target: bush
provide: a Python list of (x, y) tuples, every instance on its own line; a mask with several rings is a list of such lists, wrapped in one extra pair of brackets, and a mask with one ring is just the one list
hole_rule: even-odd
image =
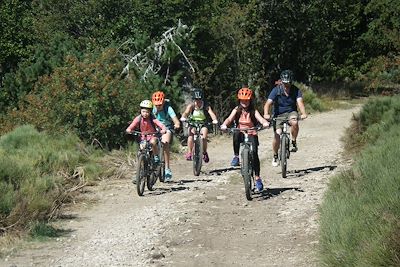
[(383, 133), (387, 131), (392, 127), (400, 122), (400, 96), (396, 96), (394, 97), (383, 97), (371, 100), (365, 104), (358, 115), (354, 116), (351, 126), (347, 131), (346, 137), (344, 139), (346, 149), (350, 152), (353, 148), (358, 151), (368, 143), (375, 143)]
[(400, 186), (400, 177), (398, 173), (398, 166), (400, 162), (398, 156), (398, 149), (400, 145), (400, 126), (396, 125), (382, 134), (376, 144), (368, 147), (361, 153), (361, 157), (356, 163), (353, 169), (334, 178), (330, 184), (321, 207), (321, 257), (325, 266), (400, 266), (400, 244), (398, 239), (400, 232), (400, 197), (398, 190)]
[(298, 86), (302, 92), (303, 93), (303, 97), (304, 103), (306, 107), (306, 111), (308, 112), (317, 111), (322, 111), (326, 110), (326, 108), (322, 101), (318, 98), (317, 94), (313, 92), (311, 88), (303, 84), (298, 84), (297, 82), (296, 86)]
[[(45, 76), (35, 85), (35, 89), (25, 96), (21, 102), (18, 110), (11, 110), (0, 124), (0, 132), (4, 133), (13, 129), (16, 125), (31, 124), (38, 128), (59, 134), (63, 134), (71, 130), (75, 132), (78, 136), (88, 144), (94, 143), (104, 148), (118, 148), (126, 143), (124, 136), (124, 131), (133, 117), (139, 114), (139, 103), (144, 99), (150, 99), (153, 91), (160, 90), (161, 80), (153, 77), (150, 83), (142, 83), (132, 75), (129, 79), (122, 79), (120, 75), (123, 68), (123, 63), (114, 49), (109, 49), (99, 55), (87, 55), (83, 61), (79, 61), (76, 57), (67, 57), (67, 66), (56, 68), (50, 76)], [(168, 94), (172, 101), (176, 104), (177, 94)], [(163, 87), (167, 93), (173, 90)]]
[(59, 207), (60, 201), (68, 201), (71, 196), (64, 193), (76, 185), (83, 185), (89, 181), (97, 179), (100, 173), (106, 171), (98, 164), (99, 160), (95, 157), (96, 153), (90, 156), (90, 150), (84, 147), (75, 135), (67, 134), (62, 138), (38, 132), (33, 126), (22, 126), (0, 138), (0, 227), (6, 227), (12, 225), (24, 227), (30, 221), (42, 221), (49, 218)]

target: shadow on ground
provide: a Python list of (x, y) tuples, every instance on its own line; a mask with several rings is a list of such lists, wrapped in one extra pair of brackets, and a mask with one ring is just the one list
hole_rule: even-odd
[(291, 170), (287, 171), (287, 178), (296, 178), (301, 177), (314, 172), (327, 171), (331, 171), (337, 168), (337, 166), (335, 165), (328, 165), (324, 166), (321, 166), (308, 168), (304, 169), (296, 170)]
[(225, 172), (230, 171), (236, 170), (240, 170), (240, 167), (227, 167), (229, 168), (224, 168), (212, 170), (207, 173), (207, 175), (220, 175)]
[(267, 200), (273, 197), (275, 197), (286, 191), (291, 191), (304, 192), (301, 188), (297, 187), (288, 187), (284, 188), (269, 188), (265, 189), (260, 193), (255, 193), (253, 196), (254, 199), (265, 200)]
[(212, 181), (212, 179), (202, 179), (198, 178), (200, 179), (183, 180), (168, 182), (162, 184), (167, 186), (169, 187), (157, 187), (157, 183), (155, 186), (154, 191), (150, 191), (147, 195), (151, 196), (158, 195), (162, 195), (166, 193), (168, 193), (185, 190), (189, 190), (190, 188), (189, 186), (185, 186), (185, 184), (187, 184), (197, 182), (203, 182), (207, 183)]

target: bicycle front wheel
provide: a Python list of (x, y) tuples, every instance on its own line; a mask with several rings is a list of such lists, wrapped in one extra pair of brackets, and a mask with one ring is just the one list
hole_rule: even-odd
[(146, 160), (145, 155), (141, 154), (138, 158), (136, 174), (136, 182), (137, 192), (139, 196), (143, 196), (145, 185), (146, 179)]
[(280, 153), (280, 157), (282, 173), (282, 177), (285, 178), (287, 177), (287, 161), (288, 155), (289, 139), (287, 135), (283, 135), (281, 136)]
[(150, 175), (147, 177), (147, 181), (146, 184), (149, 191), (153, 191), (154, 189), (153, 187), (157, 180), (157, 177), (154, 171), (151, 171)]
[(202, 164), (202, 159), (203, 145), (202, 140), (199, 136), (194, 142), (193, 155), (192, 157), (193, 161), (193, 172), (195, 176), (199, 176), (201, 170)]
[(242, 152), (242, 160), (241, 171), (244, 183), (246, 199), (248, 200), (252, 200), (252, 196), (251, 192), (252, 184), (251, 186), (252, 179), (250, 161), (250, 151), (248, 148), (244, 148)]
[(165, 162), (164, 151), (164, 147), (162, 143), (160, 141), (159, 150), (159, 156), (160, 162), (157, 168), (157, 175), (161, 183), (165, 181)]

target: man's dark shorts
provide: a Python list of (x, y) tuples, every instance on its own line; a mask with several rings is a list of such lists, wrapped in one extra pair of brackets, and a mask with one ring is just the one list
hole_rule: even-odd
[(298, 112), (296, 111), (291, 111), (293, 112), (282, 113), (284, 114), (280, 114), (274, 118), (276, 118), (276, 120), (274, 120), (273, 126), (274, 132), (276, 132), (277, 126), (278, 125), (279, 125), (284, 121), (282, 120), (288, 119), (292, 119), (292, 118), (297, 120), (298, 116)]

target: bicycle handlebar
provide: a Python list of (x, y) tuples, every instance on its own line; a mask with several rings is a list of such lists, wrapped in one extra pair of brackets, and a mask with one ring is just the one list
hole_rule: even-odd
[(227, 128), (228, 131), (232, 132), (237, 131), (241, 131), (246, 132), (254, 130), (256, 131), (260, 131), (268, 128), (264, 128), (261, 124), (261, 126), (252, 127), (248, 128), (239, 128), (235, 127)]
[[(284, 118), (278, 120), (281, 120), (280, 126), (281, 124), (282, 126), (285, 122), (289, 124), (290, 126), (290, 121), (294, 119), (295, 118), (287, 118), (283, 119)], [(275, 117), (270, 120), (276, 122), (278, 119), (279, 118)], [(298, 117), (296, 119), (298, 120), (302, 120), (300, 116), (296, 116)]]
[(208, 126), (213, 125), (213, 123), (200, 121), (190, 120), (184, 121), (187, 123), (191, 126), (197, 127), (197, 126), (201, 125), (205, 127)]
[(135, 131), (129, 132), (131, 133), (127, 132), (126, 133), (126, 134), (135, 135), (141, 135), (146, 137), (152, 135), (150, 136), (161, 137), (162, 133), (158, 132), (144, 132), (133, 130)]

